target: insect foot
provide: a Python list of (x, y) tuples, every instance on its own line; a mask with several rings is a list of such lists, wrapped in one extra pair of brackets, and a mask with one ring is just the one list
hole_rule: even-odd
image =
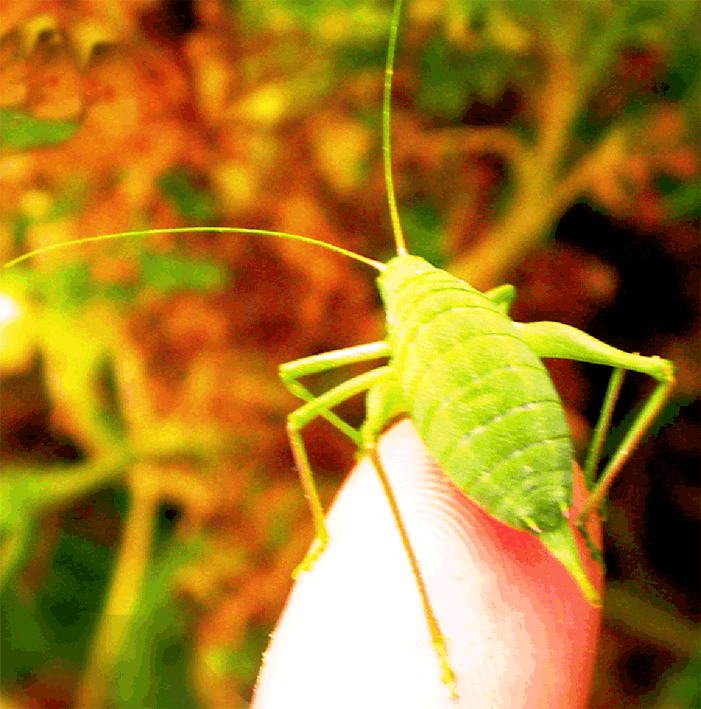
[(312, 543), (303, 560), (294, 570), (291, 577), (296, 580), (304, 572), (310, 571), (323, 552), (326, 547), (326, 542), (318, 538), (315, 538)]

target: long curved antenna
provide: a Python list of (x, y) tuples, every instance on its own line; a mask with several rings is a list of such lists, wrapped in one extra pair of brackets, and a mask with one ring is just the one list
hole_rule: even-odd
[[(4, 268), (10, 268), (23, 261), (45, 252), (84, 243), (154, 234), (165, 234), (195, 232), (236, 233), (255, 234), (290, 239), (319, 246), (369, 265), (381, 272), (385, 269), (385, 264), (334, 245), (323, 242), (307, 237), (281, 232), (265, 230), (227, 227), (193, 227), (189, 228), (158, 229), (124, 232), (72, 240), (34, 250), (4, 264)], [(394, 191), (391, 158), (390, 131), (391, 94), (394, 60), (396, 49), (399, 22), (403, 0), (396, 0), (391, 21), (388, 50), (386, 62), (383, 98), (383, 119), (382, 123), (384, 167), (387, 195), (397, 254), (404, 255), (408, 254), (398, 213)]]
[(403, 0), (397, 0), (395, 3), (391, 23), (388, 50), (386, 62), (383, 98), (383, 119), (382, 123), (384, 168), (387, 193), (390, 213), (397, 253), (399, 255), (408, 255), (396, 203), (392, 173), (390, 129), (391, 92), (395, 52), (396, 48), (399, 22)]
[(307, 237), (281, 232), (257, 229), (224, 227), (185, 227), (181, 228), (169, 228), (124, 232), (72, 240), (40, 248), (23, 255), (4, 264), (4, 268), (10, 268), (19, 263), (32, 257), (43, 253), (68, 247), (74, 245), (105, 240), (162, 234), (201, 232), (234, 233), (255, 234), (280, 238), (285, 238), (312, 244), (343, 255), (371, 266), (379, 271), (383, 271), (386, 266), (382, 262), (360, 255), (338, 246)]

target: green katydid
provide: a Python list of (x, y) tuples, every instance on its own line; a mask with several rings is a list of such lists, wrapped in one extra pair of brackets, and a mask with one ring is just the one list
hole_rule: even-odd
[[(443, 680), (455, 690), (448, 651), (427, 597), (421, 574), (376, 451), (377, 438), (390, 421), (400, 415), (410, 415), (428, 449), (462, 491), (493, 516), (509, 526), (534, 533), (569, 572), (590, 604), (602, 603), (583, 568), (574, 537), (567, 522), (571, 498), (573, 452), (562, 406), (541, 358), (563, 358), (612, 366), (614, 370), (585, 467), (586, 480), (593, 481), (602, 444), (626, 368), (652, 376), (658, 384), (603, 470), (578, 518), (580, 529), (587, 514), (600, 504), (628, 455), (655, 418), (674, 383), (674, 368), (668, 360), (623, 352), (566, 325), (552, 322), (514, 323), (507, 315), (516, 293), (512, 286), (500, 286), (484, 294), (406, 251), (392, 183), (390, 139), (390, 99), (394, 58), (402, 0), (396, 0), (391, 24), (383, 100), (383, 145), (388, 198), (397, 254), (385, 264), (329, 244), (293, 234), (241, 228), (204, 228), (160, 229), (100, 236), (54, 245), (20, 257), (7, 266), (41, 252), (77, 243), (148, 234), (201, 231), (246, 233), (286, 238), (321, 246), (378, 269), (378, 285), (386, 310), (387, 337), (382, 341), (311, 356), (281, 365), (279, 374), (287, 388), (306, 403), (288, 416), (287, 430), (304, 491), (312, 513), (316, 539), (296, 573), (309, 570), (329, 542), (324, 514), (300, 431), (315, 418), (324, 417), (372, 458), (391, 506), (421, 594), (432, 639), (441, 663)], [(352, 378), (316, 398), (299, 380), (304, 377), (351, 364), (386, 358), (388, 363)], [(366, 392), (366, 418), (359, 430), (352, 427), (335, 414), (332, 408), (361, 392)]]

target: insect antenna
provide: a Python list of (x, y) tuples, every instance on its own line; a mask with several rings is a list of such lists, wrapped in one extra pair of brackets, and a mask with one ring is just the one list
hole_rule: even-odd
[[(293, 234), (264, 230), (229, 227), (184, 227), (178, 228), (141, 230), (102, 235), (66, 241), (37, 249), (16, 258), (4, 264), (4, 268), (9, 269), (23, 261), (46, 252), (61, 249), (80, 244), (99, 241), (162, 234), (205, 232), (255, 234), (304, 242), (325, 248), (371, 266), (380, 272), (386, 268), (383, 263), (331, 244)], [(391, 125), (391, 91), (399, 23), (403, 0), (396, 0), (394, 4), (386, 62), (383, 98), (382, 120), (384, 171), (389, 208), (397, 254), (405, 256), (408, 252), (399, 217), (395, 196), (392, 172), (390, 131)]]
[(4, 268), (8, 269), (23, 261), (46, 252), (61, 249), (80, 244), (116, 239), (138, 237), (159, 234), (168, 234), (201, 232), (254, 234), (298, 241), (322, 247), (363, 263), (381, 271), (385, 270), (385, 264), (370, 258), (353, 252), (338, 246), (307, 237), (283, 232), (256, 229), (229, 227), (179, 227), (123, 232), (96, 236), (61, 242), (37, 249), (16, 258), (4, 264)]
[(385, 78), (383, 95), (382, 124), (382, 137), (385, 179), (390, 213), (397, 255), (407, 255), (408, 253), (399, 217), (395, 196), (392, 172), (390, 128), (391, 120), (391, 92), (394, 69), (394, 60), (397, 41), (399, 22), (403, 0), (396, 0), (392, 17), (385, 71)]

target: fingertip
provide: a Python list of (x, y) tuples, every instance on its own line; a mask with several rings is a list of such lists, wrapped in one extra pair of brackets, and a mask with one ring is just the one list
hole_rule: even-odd
[(415, 580), (375, 471), (366, 461), (355, 467), (327, 517), (331, 542), (313, 569), (299, 578), (277, 627), (256, 692), (254, 708), (351, 706), (449, 709), (507, 707), (578, 709), (586, 705), (594, 658), (600, 612), (589, 603), (565, 568), (547, 552), (535, 535), (505, 527), (474, 504), (447, 478), (427, 452), (410, 421), (403, 421), (383, 436), (377, 448), (400, 509), (442, 635), (446, 638), (449, 666), (456, 673), (458, 699), (451, 699), (449, 686), (441, 679), (441, 664), (432, 645)]

